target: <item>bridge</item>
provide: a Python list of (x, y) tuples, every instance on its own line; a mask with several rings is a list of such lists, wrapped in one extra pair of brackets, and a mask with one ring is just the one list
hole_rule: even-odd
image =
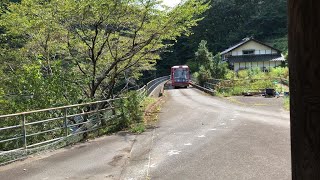
[[(261, 179), (291, 179), (289, 114), (274, 103), (274, 99), (257, 99), (265, 103), (255, 102), (255, 98), (248, 99), (254, 104), (248, 107), (241, 99), (234, 101), (208, 95), (202, 90), (209, 91), (196, 85), (187, 89), (167, 89), (163, 98), (165, 102), (159, 114), (159, 120), (156, 126), (148, 129), (141, 136), (125, 132), (120, 132), (109, 136), (105, 136), (53, 151), (47, 151), (30, 156), (25, 160), (16, 162), (0, 167), (0, 179), (123, 179), (213, 179)], [(69, 125), (65, 120), (74, 116), (92, 114), (93, 120), (100, 120), (107, 115), (106, 122), (118, 115), (113, 110), (119, 108), (116, 102), (121, 99), (116, 99), (30, 112), (29, 113), (38, 113), (60, 111), (61, 119), (59, 130), (65, 131), (63, 136), (40, 142), (28, 142), (28, 137), (43, 133), (29, 134), (24, 130), (20, 137), (15, 137), (23, 140), (20, 147), (9, 154), (13, 156), (24, 151), (24, 155), (46, 149), (51, 149), (55, 146), (65, 146), (66, 140), (71, 144), (77, 141), (76, 136), (90, 130), (99, 133), (104, 133), (98, 130), (103, 127), (103, 123), (95, 123), (100, 126), (93, 126), (88, 129), (82, 129), (77, 132), (71, 132), (70, 128), (80, 124)], [(168, 76), (156, 80), (139, 90), (141, 92), (157, 95)], [(111, 105), (104, 109), (93, 109), (85, 114), (77, 113), (74, 107), (87, 106), (97, 107), (105, 102)], [(22, 129), (38, 124), (35, 122), (30, 124), (26, 123), (16, 127), (8, 127)], [(28, 113), (16, 114), (23, 122), (27, 122)], [(59, 121), (52, 118), (36, 122)], [(57, 130), (54, 126), (52, 130)]]

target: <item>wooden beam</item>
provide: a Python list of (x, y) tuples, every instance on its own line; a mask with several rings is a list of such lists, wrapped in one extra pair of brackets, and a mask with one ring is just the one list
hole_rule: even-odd
[(316, 180), (320, 180), (320, 34), (320, 9), (320, 0), (288, 0), (289, 23), (288, 27), (289, 31), (289, 56), (290, 78), (290, 94), (291, 98), (290, 102), (291, 128), (291, 143), (292, 165), (292, 180), (308, 180), (312, 179)]

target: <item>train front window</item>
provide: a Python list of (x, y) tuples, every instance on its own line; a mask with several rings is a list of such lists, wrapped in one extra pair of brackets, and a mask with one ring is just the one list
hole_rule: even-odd
[(178, 68), (180, 69), (175, 69), (174, 74), (174, 78), (177, 79), (187, 79), (188, 70), (186, 69)]

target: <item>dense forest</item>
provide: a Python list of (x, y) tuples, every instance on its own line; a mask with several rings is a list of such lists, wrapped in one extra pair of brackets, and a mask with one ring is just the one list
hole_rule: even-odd
[(188, 64), (196, 59), (196, 52), (202, 39), (207, 42), (208, 51), (215, 55), (246, 37), (252, 37), (270, 44), (287, 53), (287, 9), (285, 0), (219, 0), (205, 1), (189, 0), (173, 9), (161, 6), (159, 0), (90, 0), (86, 1), (68, 0), (64, 1), (54, 0), (50, 1), (40, 0), (1, 0), (0, 5), (0, 64), (0, 114), (10, 113), (27, 110), (42, 108), (115, 97), (120, 94), (128, 85), (135, 86), (138, 80), (148, 80), (158, 76), (168, 75), (171, 66), (181, 64)]
[(211, 7), (205, 14), (204, 19), (200, 22), (198, 26), (192, 28), (193, 35), (180, 37), (174, 45), (161, 55), (162, 59), (157, 65), (157, 75), (164, 75), (169, 74), (170, 67), (174, 65), (185, 64), (189, 61), (193, 61), (195, 57), (195, 53), (201, 40), (207, 41), (207, 45), (210, 52), (216, 54), (239, 42), (246, 37), (252, 37), (270, 44), (276, 48), (281, 49), (284, 55), (287, 51), (287, 0), (213, 0), (211, 3)]
[(159, 53), (171, 44), (163, 42), (175, 42), (179, 36), (190, 34), (190, 30), (202, 19), (202, 15), (209, 7), (208, 1), (188, 0), (174, 8), (166, 7), (158, 0), (88, 0), (84, 1), (72, 0), (6, 0), (0, 2), (0, 114), (4, 114), (89, 101), (113, 98), (119, 96), (130, 86), (137, 86), (137, 80), (142, 78), (143, 72), (153, 70), (156, 63), (160, 58)]

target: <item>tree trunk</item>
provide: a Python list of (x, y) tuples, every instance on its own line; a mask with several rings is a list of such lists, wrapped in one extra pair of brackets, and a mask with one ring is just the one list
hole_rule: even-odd
[(290, 73), (291, 113), (291, 140), (292, 162), (292, 179), (296, 180), (311, 179), (320, 180), (320, 93), (320, 40), (319, 36), (320, 30), (320, 13), (319, 9), (320, 5), (320, 0), (288, 0), (289, 20), (289, 61)]

